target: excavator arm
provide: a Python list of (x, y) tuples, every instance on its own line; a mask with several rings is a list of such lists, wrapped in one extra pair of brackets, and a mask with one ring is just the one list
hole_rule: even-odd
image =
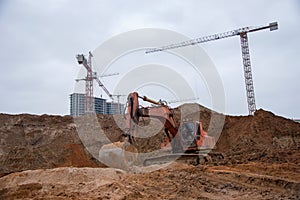
[[(168, 143), (172, 141), (172, 140), (176, 135), (178, 131), (178, 127), (175, 122), (173, 116), (172, 110), (166, 105), (163, 102), (157, 101), (152, 100), (145, 96), (141, 97), (139, 97), (137, 92), (133, 92), (128, 95), (128, 109), (126, 119), (127, 129), (128, 131), (126, 135), (127, 136), (129, 137), (129, 141), (132, 145), (135, 141), (136, 133), (136, 127), (138, 124), (140, 116), (141, 117), (150, 117), (155, 118), (159, 120), (164, 124), (165, 130), (167, 136), (167, 140), (166, 143)], [(158, 106), (146, 107), (141, 107), (140, 109), (139, 102), (139, 98), (143, 100), (151, 103), (156, 105)]]

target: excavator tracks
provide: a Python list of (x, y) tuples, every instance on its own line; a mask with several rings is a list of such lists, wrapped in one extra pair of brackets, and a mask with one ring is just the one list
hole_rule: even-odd
[(169, 163), (176, 161), (177, 162), (181, 162), (194, 165), (214, 164), (219, 163), (224, 161), (225, 157), (222, 153), (216, 152), (210, 152), (208, 153), (204, 151), (205, 152), (193, 153), (175, 153), (167, 154), (159, 156), (148, 158), (144, 160), (143, 165), (146, 166), (153, 165), (157, 164), (157, 165)]

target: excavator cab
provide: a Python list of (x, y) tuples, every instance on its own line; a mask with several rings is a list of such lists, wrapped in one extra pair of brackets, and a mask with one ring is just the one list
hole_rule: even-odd
[[(177, 139), (177, 144), (175, 145), (178, 145), (178, 138), (179, 139), (181, 147), (181, 151), (195, 151), (203, 149), (210, 149), (214, 148), (215, 144), (215, 139), (212, 137), (207, 135), (207, 134), (208, 133), (203, 130), (202, 123), (198, 121), (190, 121), (186, 122), (183, 122), (179, 129), (180, 131), (179, 137), (175, 138), (176, 141)], [(173, 148), (177, 148), (174, 145)]]
[(188, 122), (185, 122), (182, 124), (180, 129), (182, 145), (183, 149), (186, 150), (191, 147), (197, 147), (196, 139), (198, 130), (199, 130), (199, 124), (196, 123), (192, 121)]

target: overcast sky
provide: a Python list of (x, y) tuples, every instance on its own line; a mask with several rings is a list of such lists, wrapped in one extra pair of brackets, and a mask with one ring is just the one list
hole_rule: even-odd
[[(69, 114), (69, 96), (74, 90), (74, 79), (78, 77), (79, 67), (74, 56), (79, 53), (85, 53), (96, 48), (114, 35), (141, 28), (158, 28), (172, 30), (192, 38), (223, 32), (250, 25), (265, 25), (274, 21), (279, 22), (279, 30), (272, 32), (265, 30), (249, 34), (249, 41), (256, 101), (256, 106), (288, 118), (300, 118), (299, 104), (300, 100), (300, 63), (298, 59), (300, 52), (300, 3), (296, 0), (257, 0), (245, 1), (235, 0), (231, 1), (213, 0), (208, 1), (198, 0), (178, 0), (168, 1), (156, 0), (146, 1), (134, 0), (130, 1), (114, 0), (101, 1), (57, 0), (0, 0), (0, 58), (1, 62), (0, 85), (1, 96), (0, 101), (0, 113), (9, 113), (57, 114), (64, 115)], [(226, 99), (226, 114), (239, 115), (248, 115), (239, 37), (233, 37), (203, 44), (201, 46), (211, 58), (218, 70), (223, 83)], [(113, 78), (103, 78), (105, 82), (113, 81)]]

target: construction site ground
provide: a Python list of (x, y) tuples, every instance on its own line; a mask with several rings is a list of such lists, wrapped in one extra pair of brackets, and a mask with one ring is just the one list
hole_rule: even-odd
[[(225, 122), (215, 151), (224, 153), (226, 159), (203, 165), (189, 165), (184, 163), (174, 162), (163, 167), (158, 165), (144, 167), (136, 166), (130, 171), (105, 167), (93, 157), (93, 150), (87, 151), (78, 133), (84, 130), (97, 130), (88, 123), (77, 123), (86, 121), (86, 117), (75, 119), (68, 116), (31, 115), (27, 114), (17, 115), (0, 114), (0, 199), (300, 199), (300, 124), (263, 110), (257, 110), (254, 116), (225, 116)], [(116, 116), (98, 115), (97, 120), (107, 136), (112, 142), (120, 140), (122, 132), (120, 125), (115, 122)], [(159, 147), (161, 134), (153, 137), (139, 140), (139, 152), (150, 152)], [(199, 105), (201, 119), (205, 130), (215, 123), (211, 121), (211, 115), (216, 113)], [(175, 116), (180, 122), (180, 109), (174, 109)], [(96, 141), (95, 145), (103, 145)]]

